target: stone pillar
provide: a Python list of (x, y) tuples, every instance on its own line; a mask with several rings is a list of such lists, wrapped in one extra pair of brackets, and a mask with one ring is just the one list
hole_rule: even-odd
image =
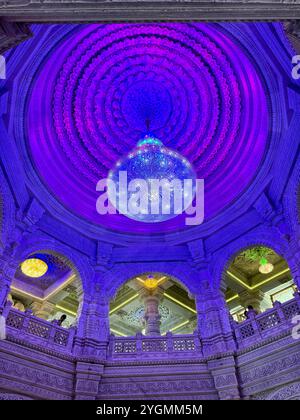
[(76, 377), (75, 396), (75, 400), (95, 400), (99, 393), (99, 387), (103, 372), (104, 368), (104, 364), (93, 363), (81, 361), (78, 361), (76, 365)]
[(39, 302), (35, 301), (30, 305), (30, 309), (31, 309), (34, 316), (47, 320), (52, 314), (55, 309), (55, 304), (45, 301), (43, 302)]
[(230, 351), (234, 351), (236, 347), (233, 335), (230, 319), (230, 314), (225, 300), (224, 293), (220, 290), (213, 287), (209, 281), (201, 281), (199, 289), (199, 293), (195, 297), (198, 320), (198, 326), (203, 348), (203, 354), (207, 356)]
[(10, 289), (12, 280), (14, 276), (15, 271), (15, 267), (11, 267), (11, 263), (10, 258), (5, 255), (0, 255), (0, 314), (1, 314), (10, 293)]
[(235, 361), (233, 356), (221, 357), (223, 358), (208, 361), (208, 367), (214, 379), (215, 386), (218, 392), (220, 400), (238, 400), (241, 398), (240, 395), (237, 378)]
[(141, 297), (144, 303), (145, 309), (145, 314), (144, 318), (145, 322), (145, 329), (146, 335), (151, 336), (160, 336), (160, 326), (161, 322), (160, 321), (161, 317), (159, 311), (159, 304), (162, 298), (163, 294), (161, 290), (158, 288), (153, 291), (145, 289), (141, 292)]
[(97, 292), (92, 296), (85, 294), (83, 300), (81, 307), (81, 312), (78, 320), (77, 333), (75, 339), (74, 352), (78, 354), (87, 355), (94, 355), (106, 359), (106, 355), (109, 338), (109, 299), (105, 296), (98, 292)]
[(248, 306), (252, 306), (257, 313), (263, 312), (264, 311), (272, 306), (270, 301), (269, 305), (263, 292), (259, 290), (253, 291), (249, 291), (248, 290), (241, 292), (239, 295), (240, 302), (242, 306), (243, 306), (246, 310)]

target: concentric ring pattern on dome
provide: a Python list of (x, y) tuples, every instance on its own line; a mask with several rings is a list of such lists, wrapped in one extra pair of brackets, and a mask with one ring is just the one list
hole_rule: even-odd
[(247, 187), (256, 173), (264, 155), (268, 132), (268, 113), (266, 97), (260, 78), (253, 64), (239, 45), (235, 43), (214, 24), (169, 23), (165, 24), (135, 24), (79, 25), (64, 35), (60, 28), (60, 36), (45, 56), (37, 74), (32, 83), (25, 121), (27, 141), (35, 168), (48, 189), (67, 209), (93, 223), (110, 229), (128, 232), (164, 232), (183, 228), (185, 217), (179, 216), (166, 222), (149, 225), (129, 219), (121, 215), (99, 216), (96, 211), (96, 185), (99, 180), (106, 177), (116, 161), (133, 149), (145, 130), (145, 120), (149, 119), (153, 133), (164, 142), (165, 146), (176, 150), (193, 164), (198, 177), (205, 179), (205, 219), (210, 219), (235, 200)]

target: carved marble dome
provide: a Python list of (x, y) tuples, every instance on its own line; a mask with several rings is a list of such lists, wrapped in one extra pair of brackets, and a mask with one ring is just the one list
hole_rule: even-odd
[(94, 225), (121, 232), (164, 233), (186, 228), (183, 215), (168, 221), (149, 225), (118, 215), (97, 215), (95, 204), (98, 196), (95, 186), (99, 179), (106, 178), (116, 161), (132, 150), (145, 131), (145, 119), (151, 120), (151, 130), (168, 147), (177, 151), (191, 162), (197, 173), (197, 177), (205, 179), (205, 221), (212, 219), (237, 200), (247, 189), (257, 174), (263, 161), (269, 132), (270, 114), (267, 95), (262, 76), (264, 71), (238, 40), (238, 25), (230, 33), (217, 24), (186, 24), (182, 23), (148, 24), (75, 25), (51, 25), (47, 29), (35, 24), (32, 29), (37, 36), (16, 49), (14, 53), (24, 57), (23, 70), (18, 69), (18, 86), (26, 100), (21, 99), (16, 115), (16, 135), (26, 139), (25, 155), (30, 156), (30, 179), (35, 188), (39, 185), (52, 195), (48, 200), (50, 208), (59, 203), (67, 210)]

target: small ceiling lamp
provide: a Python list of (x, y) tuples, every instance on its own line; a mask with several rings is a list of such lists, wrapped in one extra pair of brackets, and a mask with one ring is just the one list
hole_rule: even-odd
[(142, 283), (145, 288), (152, 291), (156, 289), (166, 278), (166, 276), (164, 276), (158, 279), (159, 278), (156, 278), (152, 275), (148, 275), (146, 279), (143, 279), (139, 277), (137, 277), (137, 280), (141, 283)]
[(21, 263), (21, 270), (23, 274), (29, 277), (36, 278), (42, 277), (48, 270), (48, 266), (43, 260), (36, 258), (30, 258)]
[(259, 272), (263, 274), (268, 274), (272, 272), (274, 268), (273, 264), (269, 263), (267, 259), (264, 257), (262, 257), (259, 262), (260, 263), (259, 268)]
[(144, 287), (145, 287), (150, 290), (153, 290), (157, 288), (158, 284), (159, 283), (157, 279), (153, 278), (147, 278), (144, 282)]

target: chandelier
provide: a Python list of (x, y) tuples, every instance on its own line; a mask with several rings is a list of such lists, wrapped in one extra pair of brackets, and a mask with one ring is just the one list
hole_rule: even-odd
[[(108, 185), (108, 195), (111, 202), (116, 209), (121, 213), (132, 219), (147, 223), (152, 223), (165, 221), (173, 218), (184, 211), (192, 204), (196, 191), (196, 174), (189, 161), (178, 153), (170, 149), (165, 147), (159, 139), (152, 135), (148, 134), (138, 142), (136, 148), (131, 151), (128, 155), (116, 163), (115, 167), (109, 172), (108, 178), (115, 185), (114, 196)], [(131, 182), (135, 183), (136, 190), (126, 189)], [(126, 173), (126, 187), (121, 181), (121, 177)], [(143, 188), (143, 192), (136, 198), (138, 187)]]
[(45, 262), (40, 259), (36, 258), (30, 258), (25, 260), (25, 261), (21, 263), (21, 270), (23, 274), (29, 277), (36, 278), (42, 277), (48, 270), (48, 266)]
[(259, 262), (260, 263), (259, 268), (259, 272), (263, 274), (268, 274), (273, 271), (274, 267), (270, 262), (268, 262), (267, 258), (263, 257), (262, 257)]

